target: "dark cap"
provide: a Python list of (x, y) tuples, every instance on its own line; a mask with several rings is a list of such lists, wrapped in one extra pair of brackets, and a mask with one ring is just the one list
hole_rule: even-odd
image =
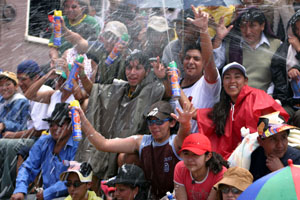
[(169, 102), (165, 101), (159, 101), (155, 103), (150, 107), (150, 110), (147, 115), (147, 119), (149, 117), (156, 117), (161, 120), (165, 119), (172, 116), (169, 115), (174, 112), (172, 107), (171, 106)]
[(135, 165), (131, 164), (123, 164), (118, 170), (118, 174), (114, 177), (108, 180), (108, 181), (106, 184), (109, 186), (115, 186), (115, 184), (128, 184), (134, 186), (132, 187), (141, 186), (147, 182), (145, 178), (143, 170), (139, 167)]
[(51, 115), (51, 117), (43, 119), (45, 121), (50, 122), (55, 121), (60, 123), (60, 124), (64, 123), (65, 120), (71, 120), (71, 118), (69, 116), (69, 107), (68, 109), (69, 104), (67, 103), (57, 103), (55, 106), (55, 108)]
[(26, 60), (22, 62), (17, 66), (17, 74), (21, 73), (30, 74), (39, 74), (41, 71), (40, 67), (35, 61), (31, 60)]

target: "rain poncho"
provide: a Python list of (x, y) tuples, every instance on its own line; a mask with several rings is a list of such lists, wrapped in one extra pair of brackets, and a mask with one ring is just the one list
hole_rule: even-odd
[(257, 131), (257, 123), (260, 116), (264, 113), (270, 113), (276, 111), (280, 111), (280, 115), (283, 116), (286, 121), (288, 120), (289, 116), (283, 108), (270, 96), (261, 90), (250, 87), (247, 85), (245, 85), (240, 92), (235, 104), (231, 106), (231, 109), (226, 122), (224, 135), (219, 137), (215, 132), (215, 127), (212, 120), (208, 116), (212, 109), (199, 109), (197, 113), (197, 119), (199, 132), (205, 134), (210, 140), (212, 144), (212, 150), (220, 154), (226, 159), (228, 158), (237, 146), (242, 140), (242, 137), (240, 131), (242, 127), (250, 128), (250, 133), (253, 133)]
[[(165, 91), (163, 84), (158, 81), (153, 79), (153, 74), (149, 74), (137, 87), (130, 97), (128, 96), (129, 86), (127, 82), (118, 80), (111, 84), (94, 84), (89, 100), (87, 115), (88, 119), (98, 132), (99, 132), (107, 139), (116, 137), (123, 138), (136, 134), (144, 134), (149, 132), (145, 120), (145, 114), (153, 103), (161, 100)], [(98, 151), (89, 142), (86, 137), (81, 143), (76, 158), (81, 161), (85, 160), (90, 162), (93, 168), (94, 173), (100, 178), (106, 179), (113, 176), (117, 171), (117, 164), (116, 160), (117, 154)]]

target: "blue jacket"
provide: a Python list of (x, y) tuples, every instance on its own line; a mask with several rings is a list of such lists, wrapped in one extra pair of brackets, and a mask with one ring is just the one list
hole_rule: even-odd
[(28, 100), (22, 95), (20, 93), (16, 93), (8, 100), (0, 100), (0, 123), (4, 123), (5, 125), (5, 130), (3, 131), (12, 131), (14, 132), (24, 130), (27, 128), (26, 124), (28, 119), (30, 115), (29, 110), (30, 105)]
[(28, 186), (33, 181), (40, 171), (42, 171), (43, 185), (43, 195), (45, 200), (49, 200), (60, 196), (68, 194), (67, 189), (63, 182), (59, 178), (61, 173), (67, 170), (67, 166), (64, 166), (62, 160), (74, 160), (78, 145), (78, 142), (74, 141), (73, 140), (71, 135), (69, 139), (64, 148), (60, 151), (59, 155), (53, 155), (52, 151), (53, 152), (56, 141), (52, 137), (51, 135), (46, 135), (39, 138), (29, 152), (29, 156), (19, 169), (18, 175), (16, 181), (16, 187), (13, 193), (22, 193), (27, 194)]

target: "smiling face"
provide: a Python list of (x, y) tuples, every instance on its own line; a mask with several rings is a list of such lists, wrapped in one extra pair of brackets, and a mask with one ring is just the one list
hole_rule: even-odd
[(183, 61), (184, 70), (185, 74), (185, 78), (193, 80), (198, 80), (203, 74), (203, 66), (201, 52), (197, 49), (191, 49), (187, 51)]
[(30, 86), (36, 81), (38, 80), (38, 76), (37, 76), (32, 79), (25, 73), (18, 73), (17, 76), (19, 82), (19, 86), (24, 94)]
[(138, 191), (138, 187), (136, 187), (133, 189), (130, 187), (126, 185), (122, 184), (116, 184), (115, 199), (120, 200), (134, 200), (134, 197), (137, 195)]
[(134, 89), (135, 89), (138, 84), (140, 84), (147, 74), (147, 72), (142, 64), (141, 63), (140, 65), (138, 60), (132, 60), (126, 68), (125, 73), (126, 73), (126, 77), (131, 88)]
[[(152, 125), (148, 125), (148, 127), (150, 131), (152, 136), (156, 142), (161, 143), (162, 143), (168, 139), (170, 135), (170, 128), (175, 126), (176, 121), (175, 120), (169, 121), (170, 120), (166, 121), (163, 124), (159, 125), (158, 125), (154, 123)], [(147, 119), (152, 120), (158, 120), (158, 118), (156, 117), (150, 117)]]
[(262, 138), (258, 137), (258, 142), (264, 149), (265, 155), (268, 156), (272, 155), (276, 157), (281, 158), (283, 157), (287, 150), (288, 144), (288, 132), (286, 131), (282, 131), (284, 132), (281, 132), (271, 136), (264, 139), (260, 139)]
[(254, 22), (243, 21), (245, 22), (241, 22), (240, 26), (240, 30), (243, 38), (246, 42), (247, 44), (253, 48), (260, 42), (262, 33), (264, 30), (265, 23), (259, 24), (260, 23), (253, 21)]
[(18, 87), (19, 86), (15, 85), (15, 82), (10, 79), (6, 78), (1, 78), (0, 81), (0, 93), (5, 100), (7, 100), (11, 98), (17, 91)]
[(223, 86), (225, 91), (230, 97), (233, 103), (235, 103), (238, 96), (243, 86), (248, 84), (248, 80), (239, 69), (238, 69), (233, 68), (226, 71), (223, 76)]

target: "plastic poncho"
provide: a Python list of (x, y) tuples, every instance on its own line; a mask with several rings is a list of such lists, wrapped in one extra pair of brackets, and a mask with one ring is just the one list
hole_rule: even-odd
[[(116, 81), (112, 84), (94, 84), (89, 100), (88, 109), (86, 113), (88, 119), (97, 131), (101, 133), (107, 139), (116, 137), (123, 138), (137, 134), (145, 134), (149, 133), (145, 118), (145, 116), (153, 103), (162, 99), (165, 91), (163, 84), (157, 80), (155, 80), (153, 74), (149, 74), (137, 87), (130, 97), (128, 96), (129, 84), (124, 81)], [(89, 161), (91, 164), (95, 175), (102, 179), (106, 179), (115, 175), (117, 171), (117, 154), (98, 151), (89, 142), (87, 138), (84, 138), (82, 142), (80, 143), (76, 157), (76, 160), (81, 161)]]
[(280, 115), (287, 121), (289, 117), (288, 113), (270, 96), (262, 90), (256, 89), (245, 85), (240, 92), (235, 104), (232, 106), (226, 122), (224, 135), (220, 137), (215, 133), (215, 127), (212, 120), (208, 116), (212, 109), (199, 109), (197, 112), (197, 120), (199, 132), (205, 134), (210, 140), (212, 144), (212, 150), (222, 155), (226, 160), (242, 140), (242, 137), (240, 131), (242, 127), (250, 128), (250, 133), (253, 133), (257, 131), (257, 125), (259, 117), (264, 113), (270, 113), (276, 111), (280, 111)]

